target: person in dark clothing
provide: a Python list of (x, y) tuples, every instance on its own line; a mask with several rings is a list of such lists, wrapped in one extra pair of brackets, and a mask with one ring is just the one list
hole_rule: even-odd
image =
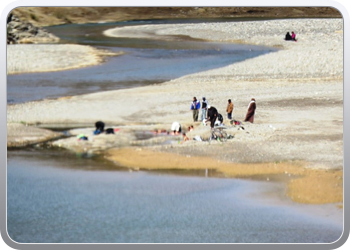
[(115, 134), (114, 131), (114, 129), (112, 128), (107, 128), (105, 132), (107, 134)]
[(208, 120), (209, 120), (211, 124), (210, 125), (213, 130), (215, 123), (215, 122), (217, 118), (218, 114), (218, 112), (216, 108), (212, 106), (208, 105)]
[(254, 118), (256, 107), (256, 105), (255, 98), (251, 98), (251, 102), (249, 103), (247, 112), (246, 116), (244, 120), (244, 122), (248, 122), (252, 123), (254, 122)]
[(203, 100), (202, 103), (202, 110), (201, 117), (201, 121), (205, 121), (203, 120), (207, 119), (207, 110), (208, 102), (204, 96), (202, 99)]
[(104, 128), (105, 124), (101, 121), (99, 121), (95, 123), (96, 131), (95, 129), (94, 134), (99, 134), (103, 132), (104, 132)]
[(288, 31), (285, 37), (285, 40), (292, 40), (292, 37)]

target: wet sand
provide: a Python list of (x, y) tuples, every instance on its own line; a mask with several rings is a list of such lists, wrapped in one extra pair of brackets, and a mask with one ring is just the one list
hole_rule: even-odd
[(118, 166), (122, 166), (130, 168), (134, 170), (165, 170), (163, 169), (174, 170), (184, 169), (193, 170), (215, 170), (222, 173), (227, 177), (244, 178), (262, 178), (267, 181), (275, 181), (277, 180), (286, 182), (288, 188), (286, 193), (293, 201), (308, 204), (342, 203), (343, 199), (343, 172), (340, 170), (327, 170), (307, 169), (302, 162), (289, 162), (267, 163), (245, 164), (230, 163), (203, 156), (179, 155), (151, 150), (146, 148), (125, 148), (121, 149), (112, 149), (107, 152), (106, 158), (115, 162)]

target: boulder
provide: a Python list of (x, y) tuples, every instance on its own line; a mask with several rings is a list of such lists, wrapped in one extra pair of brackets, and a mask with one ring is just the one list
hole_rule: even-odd
[(59, 38), (42, 28), (37, 27), (28, 22), (22, 22), (19, 18), (14, 15), (10, 14), (7, 20), (7, 44), (31, 43), (54, 43), (59, 41)]

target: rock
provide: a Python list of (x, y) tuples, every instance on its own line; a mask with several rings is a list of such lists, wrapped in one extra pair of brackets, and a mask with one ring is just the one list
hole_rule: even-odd
[(22, 147), (48, 141), (52, 139), (58, 138), (63, 136), (61, 133), (53, 132), (49, 130), (37, 128), (32, 126), (27, 126), (23, 124), (9, 123), (7, 125), (7, 146), (8, 148), (13, 147)]
[(7, 44), (31, 43), (54, 43), (59, 41), (59, 38), (42, 28), (37, 27), (28, 22), (23, 22), (17, 17), (11, 14), (7, 20)]

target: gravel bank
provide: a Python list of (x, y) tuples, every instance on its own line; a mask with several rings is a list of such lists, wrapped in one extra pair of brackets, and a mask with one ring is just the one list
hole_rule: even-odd
[(108, 55), (112, 55), (108, 52), (99, 50), (89, 46), (77, 45), (68, 45), (46, 44), (18, 44), (14, 45), (7, 45), (7, 74), (25, 73), (40, 72), (55, 71), (71, 69), (95, 65), (101, 63), (103, 60), (103, 56)]
[[(107, 34), (117, 36), (132, 36), (137, 37), (166, 35), (166, 39), (175, 34), (220, 41), (248, 43), (278, 47), (279, 51), (254, 58), (222, 68), (190, 75), (159, 85), (132, 89), (104, 92), (54, 100), (48, 100), (8, 106), (7, 113), (8, 122), (18, 122), (67, 125), (79, 123), (83, 126), (91, 125), (98, 120), (103, 120), (109, 126), (115, 126), (137, 124), (149, 124), (169, 130), (171, 123), (176, 120), (182, 123), (185, 127), (193, 123), (191, 119), (190, 103), (193, 96), (201, 97), (206, 96), (210, 104), (218, 108), (219, 112), (225, 115), (227, 99), (231, 98), (235, 106), (233, 117), (243, 121), (250, 98), (254, 96), (257, 101), (257, 112), (254, 124), (245, 124), (246, 133), (240, 134), (225, 144), (212, 144), (209, 151), (206, 143), (191, 142), (169, 146), (159, 145), (151, 146), (151, 150), (191, 155), (205, 155), (229, 162), (242, 163), (285, 161), (305, 161), (307, 167), (332, 169), (341, 169), (343, 165), (343, 41), (342, 19), (301, 19), (255, 22), (161, 25), (120, 28), (108, 31)], [(287, 42), (283, 40), (285, 33), (293, 30), (297, 33), (298, 42)], [(195, 122), (197, 129), (201, 125)]]
[[(232, 65), (220, 69), (216, 75), (215, 70), (204, 73), (200, 73), (201, 78), (197, 78), (198, 74), (193, 74), (193, 79), (196, 78), (198, 82), (209, 82), (213, 80), (232, 80), (233, 78), (238, 80), (257, 79), (286, 79), (323, 77), (342, 77), (343, 69), (343, 19), (294, 19), (290, 20), (258, 21), (248, 22), (207, 23), (195, 24), (179, 24), (153, 25), (115, 28), (104, 32), (105, 35), (119, 37), (147, 37), (152, 38), (157, 37), (161, 39), (170, 35), (182, 35), (211, 41), (228, 42), (234, 42), (267, 46), (281, 48), (278, 52), (269, 54), (248, 60), (245, 62)], [(288, 42), (284, 41), (284, 37), (287, 31), (296, 31), (298, 42)]]
[(7, 124), (7, 147), (21, 147), (42, 142), (44, 142), (62, 137), (64, 137), (62, 133), (53, 132), (49, 130), (43, 129), (38, 128), (30, 126), (27, 126), (23, 124)]

